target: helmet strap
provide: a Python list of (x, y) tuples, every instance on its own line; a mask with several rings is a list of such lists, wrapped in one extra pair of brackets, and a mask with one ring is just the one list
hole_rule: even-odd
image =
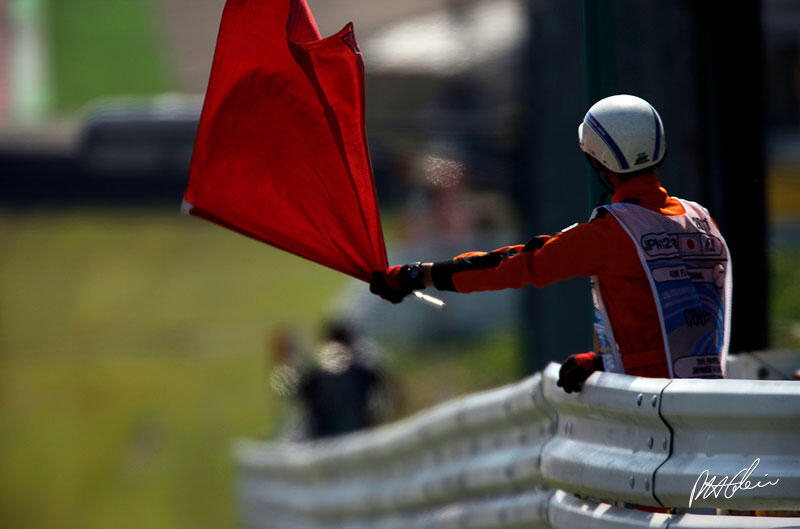
[(612, 185), (608, 181), (605, 175), (601, 171), (596, 171), (596, 176), (597, 174), (598, 179), (605, 190), (605, 194), (613, 195), (614, 189)]
[(610, 183), (604, 173), (606, 168), (598, 161), (587, 153), (585, 153), (588, 160), (598, 179), (605, 191), (601, 197), (600, 200), (604, 202), (608, 196), (612, 196), (614, 192), (614, 187)]

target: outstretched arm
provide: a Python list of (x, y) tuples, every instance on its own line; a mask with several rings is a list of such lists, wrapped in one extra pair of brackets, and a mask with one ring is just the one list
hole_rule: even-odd
[(554, 282), (580, 276), (601, 275), (613, 267), (620, 250), (619, 241), (630, 245), (625, 239), (614, 235), (613, 230), (622, 231), (615, 220), (609, 216), (581, 224), (552, 236), (543, 235), (534, 238), (524, 245), (507, 246), (490, 252), (469, 252), (445, 261), (420, 263), (391, 267), (384, 272), (376, 273), (370, 290), (395, 303), (399, 302), (412, 291), (427, 287), (464, 293), (519, 288), (529, 285), (541, 287)]
[(530, 274), (534, 253), (551, 237), (541, 236), (533, 239), (524, 245), (507, 246), (488, 252), (469, 252), (449, 260), (423, 264), (423, 268), (426, 285), (442, 290), (457, 291), (462, 293), (513, 288), (520, 288), (532, 282)]

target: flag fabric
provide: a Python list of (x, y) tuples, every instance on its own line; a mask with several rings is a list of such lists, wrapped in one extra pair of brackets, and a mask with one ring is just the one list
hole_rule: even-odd
[(364, 66), (351, 23), (335, 35), (322, 39), (305, 0), (228, 0), (224, 9), (209, 83), (193, 152), (189, 184), (184, 195), (184, 211), (368, 282), (372, 273), (388, 267), (366, 137), (365, 120)]

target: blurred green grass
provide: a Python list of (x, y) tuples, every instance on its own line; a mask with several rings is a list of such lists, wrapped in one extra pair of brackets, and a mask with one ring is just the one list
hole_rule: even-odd
[(773, 249), (770, 253), (771, 271), (770, 298), (771, 318), (771, 330), (770, 335), (772, 347), (778, 349), (800, 349), (800, 248), (789, 248)]
[(58, 213), (5, 213), (0, 216), (0, 370), (2, 405), (0, 409), (0, 499), (3, 527), (150, 527), (231, 527), (233, 522), (229, 448), (232, 437), (264, 435), (274, 425), (277, 408), (266, 389), (264, 342), (271, 325), (284, 322), (308, 329), (324, 316), (328, 301), (344, 282), (344, 276), (203, 222), (170, 212), (73, 211)]
[[(125, 210), (69, 210), (30, 212), (0, 212), (0, 464), (0, 526), (42, 528), (214, 528), (235, 526), (233, 476), (230, 449), (233, 438), (270, 435), (280, 424), (281, 406), (267, 389), (265, 340), (273, 329), (287, 324), (313, 339), (331, 301), (347, 280), (343, 275), (204, 222), (169, 211)], [(402, 415), (469, 391), (497, 386), (517, 377), (517, 337), (506, 334), (473, 342), (455, 343), (435, 351), (397, 348), (388, 363), (399, 378)]]
[(50, 61), (54, 83), (54, 104), (57, 111), (63, 112), (73, 110), (98, 97), (118, 94), (147, 95), (172, 90), (176, 81), (170, 75), (156, 21), (156, 4), (149, 0), (44, 0), (47, 32), (50, 44)]

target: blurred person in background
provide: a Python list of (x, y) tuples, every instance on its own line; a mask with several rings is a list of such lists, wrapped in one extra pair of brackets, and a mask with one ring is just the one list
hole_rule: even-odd
[(327, 324), (322, 343), (315, 352), (312, 362), (305, 366), (300, 363), (296, 343), (292, 342), (284, 329), (275, 335), (272, 348), (276, 366), (270, 378), (273, 391), (281, 397), (291, 397), (289, 413), (280, 437), (288, 440), (317, 439), (344, 434), (374, 426), (391, 418), (395, 403), (395, 392), (388, 376), (378, 367), (376, 349), (369, 341), (359, 336), (346, 324), (334, 321)]
[(591, 277), (595, 313), (595, 351), (571, 355), (563, 362), (558, 383), (566, 392), (578, 391), (593, 371), (608, 371), (648, 377), (722, 378), (729, 337), (731, 283), (730, 260), (727, 244), (706, 209), (698, 204), (669, 196), (656, 175), (666, 153), (663, 124), (656, 110), (646, 100), (625, 94), (602, 99), (589, 109), (578, 129), (579, 144), (604, 187), (613, 195), (611, 204), (596, 208), (588, 222), (575, 224), (554, 235), (538, 235), (523, 245), (508, 246), (489, 252), (469, 252), (445, 261), (396, 265), (374, 275), (369, 290), (394, 304), (413, 291), (429, 287), (463, 293), (544, 285), (579, 276)]

